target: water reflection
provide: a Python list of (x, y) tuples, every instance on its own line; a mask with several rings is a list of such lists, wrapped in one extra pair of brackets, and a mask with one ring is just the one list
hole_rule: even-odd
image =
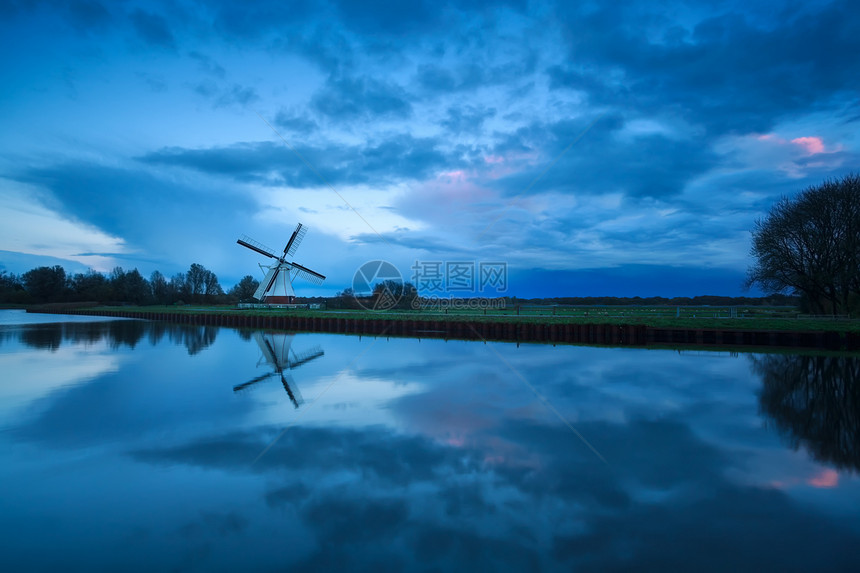
[[(144, 330), (135, 347), (119, 341), (100, 323), (75, 343), (66, 330), (38, 349), (23, 343), (19, 329), (0, 350), (0, 388), (17, 384), (28, 399), (0, 422), (0, 486), (13, 493), (0, 503), (0, 532), (10, 549), (0, 553), (0, 571), (76, 569), (233, 571), (240, 570), (558, 571), (653, 570), (858, 570), (860, 478), (841, 472), (835, 485), (818, 477), (822, 470), (837, 472), (785, 447), (775, 432), (763, 427), (760, 389), (789, 376), (769, 357), (755, 357), (753, 370), (745, 356), (629, 349), (490, 343), (496, 350), (472, 342), (275, 333), (142, 323)], [(519, 372), (609, 461), (603, 465), (512, 370)], [(283, 381), (300, 404), (292, 373), (296, 374), (309, 400), (298, 410), (284, 407)], [(235, 387), (255, 387), (240, 399), (228, 388)], [(850, 393), (833, 385), (831, 399)], [(856, 370), (839, 376), (856, 381)]]
[(860, 471), (860, 358), (845, 356), (762, 355), (750, 357), (753, 369), (761, 377), (763, 386), (759, 397), (761, 411), (769, 417), (773, 425), (792, 448), (797, 449), (802, 446), (816, 460), (841, 469)]
[(295, 408), (304, 402), (293, 379), (286, 371), (295, 369), (324, 355), (324, 351), (318, 346), (298, 353), (291, 347), (296, 334), (271, 331), (267, 332), (259, 331), (253, 331), (251, 335), (260, 349), (262, 355), (257, 363), (258, 367), (265, 362), (273, 371), (259, 376), (233, 387), (234, 392), (246, 390), (258, 383), (278, 375), (284, 388)]
[(0, 345), (17, 342), (34, 349), (56, 351), (64, 344), (74, 346), (82, 344), (89, 345), (106, 342), (110, 348), (123, 348), (134, 349), (145, 336), (153, 347), (165, 338), (175, 345), (185, 346), (189, 355), (194, 355), (215, 343), (218, 327), (169, 324), (161, 322), (150, 322), (138, 320), (116, 320), (112, 321), (86, 323), (82, 322), (29, 324), (12, 327), (8, 326), (0, 327)]

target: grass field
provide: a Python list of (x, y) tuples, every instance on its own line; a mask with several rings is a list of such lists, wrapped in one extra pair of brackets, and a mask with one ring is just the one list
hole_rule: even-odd
[(129, 306), (91, 307), (92, 309), (137, 312), (191, 313), (196, 314), (213, 312), (248, 315), (286, 314), (305, 317), (338, 317), (364, 319), (494, 322), (513, 322), (559, 324), (571, 323), (582, 324), (637, 324), (660, 328), (699, 329), (811, 331), (860, 332), (860, 319), (836, 319), (825, 317), (800, 317), (796, 310), (783, 307), (735, 307), (736, 318), (731, 317), (732, 310), (727, 307), (616, 307), (612, 306), (590, 307), (520, 307), (519, 311), (510, 309), (409, 310), (372, 311), (362, 310), (251, 309), (241, 310), (231, 307), (186, 305), (182, 306), (151, 306), (137, 307)]

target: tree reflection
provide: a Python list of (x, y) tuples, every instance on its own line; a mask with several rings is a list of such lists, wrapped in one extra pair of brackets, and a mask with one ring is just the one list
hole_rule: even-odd
[(37, 325), (24, 328), (20, 333), (20, 341), (29, 347), (54, 351), (60, 347), (63, 339), (63, 333), (61, 325)]
[(127, 347), (133, 349), (145, 338), (154, 346), (165, 336), (174, 344), (184, 346), (191, 356), (214, 344), (219, 328), (208, 326), (177, 325), (158, 322), (150, 322), (138, 320), (120, 320), (106, 322), (56, 323), (32, 325), (24, 325), (6, 331), (6, 338), (16, 336), (20, 342), (31, 348), (55, 351), (65, 342), (73, 345), (86, 344), (93, 344), (104, 340), (111, 348)]
[(816, 461), (832, 465), (839, 469), (860, 471), (860, 359), (853, 357), (831, 356), (766, 355), (751, 357), (753, 371), (761, 376), (763, 385), (760, 397), (760, 408), (772, 421), (773, 425), (795, 450), (803, 445)]
[(174, 344), (185, 346), (189, 355), (193, 355), (197, 354), (214, 343), (216, 338), (218, 327), (202, 326), (172, 325), (174, 326), (166, 331), (169, 338)]

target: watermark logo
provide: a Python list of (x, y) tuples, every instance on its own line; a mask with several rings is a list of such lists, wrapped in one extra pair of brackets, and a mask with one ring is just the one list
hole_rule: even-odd
[(475, 311), (498, 310), (506, 308), (506, 302), (504, 298), (496, 298), (492, 299), (484, 297), (478, 298), (467, 298), (441, 297), (432, 295), (430, 296), (417, 296), (411, 300), (411, 308), (415, 310), (448, 311)]
[(398, 269), (389, 261), (376, 260), (367, 262), (357, 269), (353, 278), (352, 288), (358, 304), (367, 310), (374, 310), (378, 311), (387, 310), (396, 306), (403, 294), (403, 278)]
[(499, 295), (507, 291), (508, 282), (507, 277), (507, 263), (503, 262), (481, 261), (416, 261), (411, 269), (413, 273), (411, 277), (412, 283), (419, 292), (437, 295), (441, 293), (455, 294), (460, 293), (480, 293), (484, 295), (494, 294)]
[(507, 263), (491, 261), (416, 261), (412, 267), (411, 282), (405, 282), (399, 270), (392, 263), (382, 260), (365, 262), (354, 274), (351, 292), (355, 304), (367, 310), (382, 311), (396, 308), (419, 310), (483, 310), (505, 308), (504, 294), (508, 286)]

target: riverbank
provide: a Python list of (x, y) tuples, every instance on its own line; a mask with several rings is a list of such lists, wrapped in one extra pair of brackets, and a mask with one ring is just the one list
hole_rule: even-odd
[(733, 347), (772, 347), (860, 351), (860, 325), (855, 321), (764, 319), (617, 318), (607, 317), (504, 316), (476, 314), (379, 313), (367, 311), (287, 311), (241, 310), (225, 307), (58, 307), (54, 305), (28, 309), (28, 312), (47, 312), (64, 314), (130, 318), (212, 326), (386, 336), (547, 343), (591, 344), (621, 346), (683, 345)]

